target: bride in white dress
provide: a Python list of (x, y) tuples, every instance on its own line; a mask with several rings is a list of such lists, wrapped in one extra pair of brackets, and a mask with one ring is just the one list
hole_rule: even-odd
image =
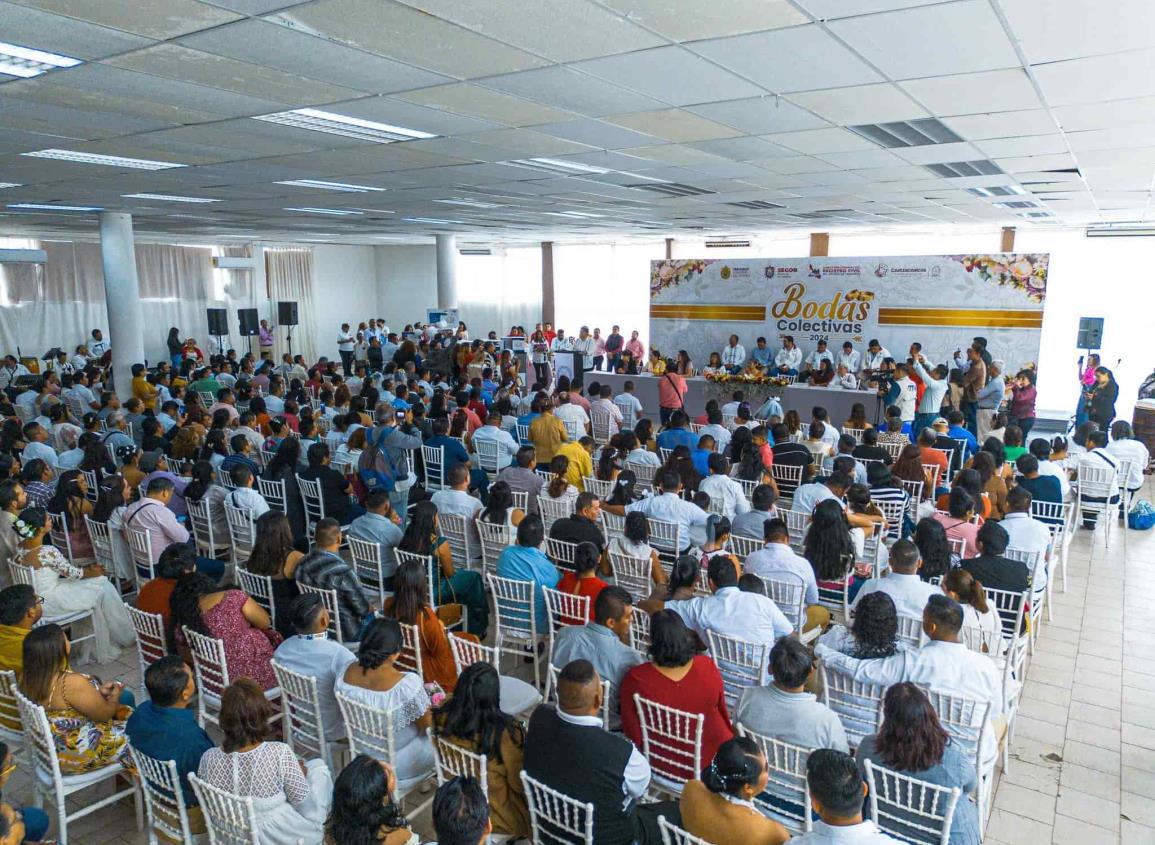
[(199, 778), (212, 786), (237, 795), (251, 797), (257, 821), (257, 839), (260, 845), (323, 845), (325, 820), (328, 815), (333, 793), (333, 781), (327, 765), (318, 759), (301, 762), (286, 743), (265, 740), (272, 709), (260, 687), (252, 679), (242, 678), (230, 685), (222, 695), (220, 723), (224, 737), (221, 747), (208, 750), (202, 756), (197, 773)]
[(15, 521), (13, 526), (20, 539), (21, 553), (19, 562), (33, 570), (33, 586), (44, 601), (44, 617), (51, 618), (86, 611), (93, 611), (93, 660), (102, 664), (113, 662), (119, 657), (122, 648), (132, 645), (135, 638), (134, 629), (117, 587), (105, 577), (103, 568), (96, 564), (80, 567), (71, 564), (57, 548), (42, 545), (51, 528), (51, 518), (42, 508), (26, 508)]

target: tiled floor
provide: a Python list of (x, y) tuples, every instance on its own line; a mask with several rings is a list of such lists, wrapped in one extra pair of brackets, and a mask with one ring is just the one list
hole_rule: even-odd
[[(1115, 524), (1109, 550), (1102, 535), (1079, 530), (1071, 547), (1065, 592), (1059, 579), (1054, 596), (1053, 620), (1043, 626), (1037, 653), (1029, 665), (1009, 772), (1001, 773), (986, 838), (991, 845), (1110, 845), (1155, 845), (1155, 676), (1155, 605), (1148, 582), (1155, 579), (1155, 532), (1125, 532)], [(131, 804), (123, 802), (71, 825), (70, 840), (77, 845), (147, 844), (146, 834), (136, 832)], [(118, 677), (138, 689), (140, 676), (134, 652), (126, 652), (117, 664), (85, 668), (107, 679)], [(28, 800), (31, 790), (22, 770), (14, 776), (4, 795), (7, 800)], [(414, 821), (419, 834), (429, 834), (427, 812)], [(1155, 501), (1155, 483), (1150, 478), (1140, 496)]]

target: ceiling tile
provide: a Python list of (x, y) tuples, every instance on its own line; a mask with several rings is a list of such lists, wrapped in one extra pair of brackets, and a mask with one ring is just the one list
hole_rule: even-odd
[(870, 168), (901, 167), (907, 164), (891, 151), (879, 149), (861, 151), (823, 154), (819, 156), (822, 160), (835, 165), (842, 169), (852, 170)]
[(568, 0), (504, 0), (500, 3), (479, 3), (474, 0), (400, 0), (405, 4), (492, 38), (558, 62), (566, 62), (639, 50), (664, 44), (664, 40), (620, 16), (591, 3)]
[(947, 75), (1020, 66), (1013, 46), (987, 0), (963, 0), (959, 2), (915, 8), (832, 22), (829, 28), (868, 61), (894, 79)]
[(902, 82), (898, 85), (935, 115), (940, 115), (988, 111), (1009, 111), (1041, 108), (1041, 104), (1034, 87), (1022, 67), (968, 74), (927, 78)]
[[(123, 115), (95, 110), (86, 110), (0, 97), (0, 112), (3, 116), (3, 126), (7, 129), (18, 129), (47, 134), (63, 133), (72, 137), (93, 138), (111, 137), (166, 128), (171, 125), (162, 121), (127, 117)], [(19, 181), (9, 178), (6, 173), (3, 181)]]
[(887, 82), (869, 85), (790, 94), (792, 101), (834, 123), (846, 125), (900, 121), (929, 117), (928, 113), (894, 85)]
[(881, 80), (880, 76), (859, 58), (816, 24), (726, 38), (692, 42), (687, 46), (701, 55), (776, 93), (852, 85)]
[(786, 175), (793, 174), (819, 173), (839, 169), (834, 165), (811, 156), (799, 156), (788, 158), (774, 159), (762, 163), (762, 165), (773, 172)]
[(1083, 151), (1151, 146), (1155, 144), (1155, 124), (1149, 123), (1109, 129), (1066, 133), (1066, 137), (1072, 151), (1078, 155)]
[(236, 92), (242, 94), (302, 106), (320, 104), (360, 97), (364, 92), (306, 78), (271, 68), (206, 53), (169, 43), (158, 45), (106, 60), (105, 64), (130, 70)]
[[(5, 42), (88, 60), (92, 60), (150, 45), (152, 40), (139, 36), (82, 22), (77, 20), (2, 1), (0, 5), (0, 32)], [(52, 71), (53, 76), (62, 71)]]
[(1050, 106), (1058, 106), (1151, 96), (1155, 93), (1155, 50), (1141, 50), (1131, 52), (1037, 65), (1033, 69)]
[[(993, 159), (1005, 172), (1019, 174), (1049, 170), (1058, 170), (1076, 167), (1077, 163), (1074, 157), (1066, 153), (1049, 155), (1013, 157), (1001, 157)], [(1072, 177), (1074, 182), (1082, 184), (1077, 175)]]
[(773, 29), (807, 23), (809, 19), (785, 0), (728, 0), (724, 3), (710, 3), (699, 0), (604, 0), (605, 4), (640, 24), (677, 41), (727, 36)]
[(766, 140), (801, 153), (817, 154), (877, 149), (877, 145), (845, 129), (832, 127), (832, 128), (783, 133), (772, 133), (764, 136)]
[(689, 166), (708, 163), (722, 163), (725, 159), (719, 156), (685, 145), (673, 144), (655, 145), (627, 149), (620, 151), (630, 155), (652, 160), (651, 167), (655, 161), (670, 165)]
[[(178, 104), (143, 100), (139, 98), (117, 95), (110, 91), (86, 89), (54, 84), (42, 79), (31, 79), (5, 84), (1, 90), (4, 95), (31, 101), (80, 109), (105, 112), (155, 120), (173, 125), (220, 120), (225, 115), (184, 107)], [(62, 79), (66, 77), (55, 76), (50, 79)]]
[(736, 130), (712, 122), (685, 111), (677, 109), (663, 110), (617, 115), (606, 118), (610, 122), (654, 136), (676, 142), (698, 141), (734, 137), (740, 134)]
[(205, 52), (263, 65), (301, 76), (370, 93), (389, 93), (432, 85), (447, 81), (445, 76), (264, 21), (247, 20), (181, 39), (181, 44)]
[(454, 77), (467, 78), (505, 73), (546, 65), (547, 61), (390, 0), (318, 0), (314, 3), (293, 8), (274, 16), (276, 20), (312, 33)]
[(12, 0), (12, 2), (95, 24), (161, 40), (173, 38), (202, 29), (218, 26), (238, 19), (240, 15), (192, 0), (133, 0), (129, 2), (112, 2), (108, 0)]
[(525, 128), (511, 128), (477, 133), (469, 135), (467, 140), (509, 151), (509, 158), (542, 157), (590, 151), (591, 145), (570, 141)]
[(872, 14), (887, 11), (930, 5), (942, 2), (942, 0), (798, 0), (798, 4), (818, 19), (832, 20), (847, 17)]
[(948, 143), (897, 148), (892, 151), (902, 159), (912, 164), (920, 165), (977, 160), (985, 157), (976, 146), (968, 143)]
[(673, 105), (683, 105), (757, 96), (764, 93), (760, 88), (712, 64), (680, 47), (669, 46), (618, 56), (596, 59), (575, 64), (574, 68)]
[(1151, 116), (1155, 111), (1155, 97), (1142, 98), (1065, 106), (1054, 109), (1055, 115), (1064, 131), (1073, 132), (1100, 129), (1146, 123), (1151, 120)]
[(1155, 5), (1147, 0), (1113, 0), (1108, 8), (1094, 3), (1071, 2), (1063, 4), (1060, 12), (1050, 0), (1001, 0), (1000, 5), (1031, 62), (1038, 64), (1094, 55), (1121, 52), (1155, 46)]
[(945, 117), (941, 119), (952, 131), (967, 140), (975, 141), (985, 139), (1036, 135), (1052, 133), (1057, 130), (1054, 121), (1045, 109), (1030, 110), (996, 113), (987, 113)]
[(565, 121), (573, 118), (574, 114), (470, 83), (454, 83), (395, 94), (396, 98), (442, 110), (476, 117), (511, 126), (524, 126)]
[(216, 6), (249, 15), (257, 15), (264, 14), (296, 5), (312, 2), (312, 0), (201, 0), (211, 5)]
[(661, 102), (566, 67), (557, 66), (483, 79), (480, 84), (495, 89), (581, 114), (596, 117), (625, 112), (632, 112), (661, 108)]
[(748, 161), (778, 157), (785, 157), (795, 155), (794, 151), (786, 149), (760, 138), (747, 136), (735, 138), (695, 142), (691, 146), (712, 154), (739, 161)]
[(441, 135), (459, 135), (501, 128), (499, 124), (467, 116), (452, 114), (390, 97), (371, 97), (348, 102), (329, 105), (326, 110), (340, 114)]
[(1067, 152), (1067, 147), (1062, 135), (1056, 134), (996, 139), (976, 141), (975, 145), (989, 157), (1004, 157), (1052, 154)]
[(688, 111), (710, 120), (730, 126), (752, 135), (810, 129), (826, 126), (827, 122), (783, 98), (775, 96), (766, 96), (756, 98), (725, 101), (687, 107)]
[(646, 144), (655, 140), (651, 136), (608, 123), (592, 119), (577, 120), (534, 126), (536, 131), (601, 149), (618, 149)]

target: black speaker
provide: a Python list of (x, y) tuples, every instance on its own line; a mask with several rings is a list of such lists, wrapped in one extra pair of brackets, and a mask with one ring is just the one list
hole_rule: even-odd
[(238, 309), (239, 332), (241, 336), (254, 336), (259, 334), (259, 327), (258, 312), (256, 308), (248, 308), (246, 309)]
[(221, 308), (207, 308), (209, 335), (215, 337), (228, 336), (229, 332), (227, 316), (227, 309)]
[(1097, 350), (1101, 348), (1104, 318), (1085, 318), (1080, 318), (1077, 344), (1078, 348), (1089, 350)]
[(298, 325), (298, 303), (295, 301), (278, 301), (278, 315), (277, 324), (284, 326), (294, 326)]

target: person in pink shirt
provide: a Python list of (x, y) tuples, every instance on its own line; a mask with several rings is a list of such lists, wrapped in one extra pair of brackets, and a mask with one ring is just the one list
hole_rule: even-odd
[(601, 335), (600, 328), (595, 327), (593, 331), (594, 344), (593, 363), (593, 367), (595, 371), (601, 371), (605, 360), (606, 352), (606, 340)]
[(664, 425), (668, 422), (673, 412), (684, 407), (684, 397), (688, 389), (683, 377), (675, 372), (672, 363), (669, 361), (669, 366), (658, 382), (660, 422)]
[(632, 331), (630, 340), (626, 343), (624, 349), (633, 357), (634, 361), (640, 362), (644, 362), (646, 358), (645, 349), (639, 338), (639, 331)]
[[(1096, 380), (1095, 372), (1100, 365), (1100, 355), (1091, 352), (1086, 359), (1086, 365), (1080, 374), (1080, 395), (1076, 410), (1076, 427), (1087, 421), (1088, 417), (1086, 407), (1095, 384)], [(1080, 356), (1080, 367), (1083, 363), (1083, 358)]]

